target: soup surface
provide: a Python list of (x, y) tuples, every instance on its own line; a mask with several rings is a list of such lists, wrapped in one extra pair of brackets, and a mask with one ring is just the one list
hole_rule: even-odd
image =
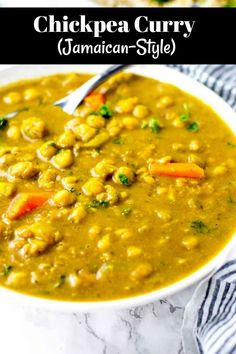
[(97, 0), (97, 2), (103, 5), (108, 6), (113, 6), (117, 7), (121, 6), (129, 6), (134, 7), (145, 6), (172, 7), (191, 7), (195, 6), (206, 7), (235, 7), (236, 5), (236, 0)]
[[(21, 82), (0, 89), (0, 211), (0, 284), (24, 293), (56, 299), (73, 300), (102, 300), (126, 297), (151, 291), (168, 285), (181, 279), (194, 271), (211, 259), (225, 244), (235, 231), (236, 193), (236, 140), (234, 135), (212, 109), (193, 97), (173, 86), (128, 73), (119, 75), (109, 80), (97, 91), (88, 96), (72, 117), (51, 104), (88, 80), (89, 75), (70, 73)], [(13, 118), (7, 119), (3, 116), (14, 111), (20, 112)]]

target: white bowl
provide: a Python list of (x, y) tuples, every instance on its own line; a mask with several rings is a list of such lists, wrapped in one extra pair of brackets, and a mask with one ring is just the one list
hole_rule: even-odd
[[(63, 312), (82, 312), (99, 310), (105, 308), (110, 308), (117, 309), (122, 307), (126, 308), (141, 305), (161, 299), (173, 294), (199, 281), (221, 266), (233, 244), (236, 240), (236, 233), (223, 249), (211, 260), (192, 274), (175, 283), (164, 288), (141, 295), (122, 299), (105, 301), (89, 302), (79, 302), (52, 300), (30, 296), (6, 288), (0, 287), (0, 296), (1, 300), (18, 302), (24, 305), (31, 305), (38, 308), (43, 308)], [(175, 85), (184, 91), (198, 98), (208, 105), (212, 107), (214, 110), (231, 129), (236, 135), (236, 113), (217, 95), (205, 86), (186, 76), (172, 69), (159, 65), (137, 65), (130, 68), (128, 71)], [(77, 66), (73, 65), (65, 66), (18, 66), (7, 69), (0, 72), (0, 86), (23, 79), (40, 77), (52, 74), (67, 72), (98, 73), (107, 67), (107, 65), (83, 65)]]

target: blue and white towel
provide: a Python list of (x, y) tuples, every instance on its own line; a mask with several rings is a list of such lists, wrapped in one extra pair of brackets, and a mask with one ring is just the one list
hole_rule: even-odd
[[(197, 288), (185, 311), (182, 332), (183, 348), (185, 354), (236, 354), (236, 252), (232, 260), (223, 265), (214, 275), (201, 283)], [(236, 111), (236, 65), (169, 65), (201, 82), (213, 90), (218, 94)]]

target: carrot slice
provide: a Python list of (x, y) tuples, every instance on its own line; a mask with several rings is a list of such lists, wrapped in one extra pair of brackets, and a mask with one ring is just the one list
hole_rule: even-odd
[(179, 178), (177, 177), (190, 178), (202, 178), (206, 175), (205, 174), (203, 169), (197, 165), (193, 163), (170, 163), (162, 164), (155, 161), (149, 164), (149, 171), (152, 176), (169, 176)]
[(41, 206), (49, 199), (52, 194), (48, 192), (43, 192), (41, 193), (21, 193), (17, 194), (13, 200), (11, 202), (8, 208), (5, 216), (11, 220), (15, 220), (19, 218), (29, 212)]
[(92, 108), (96, 110), (102, 105), (105, 103), (105, 96), (99, 93), (92, 93), (86, 97), (85, 98), (84, 100), (87, 105), (92, 107)]

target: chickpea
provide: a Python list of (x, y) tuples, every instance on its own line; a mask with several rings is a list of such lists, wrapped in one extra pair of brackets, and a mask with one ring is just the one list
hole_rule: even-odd
[(68, 280), (69, 285), (73, 288), (77, 288), (81, 285), (83, 281), (82, 281), (81, 277), (80, 277), (76, 274), (74, 273), (70, 273), (72, 274), (69, 274), (67, 278)]
[(156, 180), (155, 182), (155, 178), (153, 178), (153, 177), (149, 175), (150, 174), (146, 172), (146, 173), (141, 174), (140, 176), (140, 180), (150, 185), (151, 185), (155, 184)]
[(82, 118), (75, 118), (73, 119), (68, 121), (66, 124), (64, 129), (67, 130), (72, 130), (74, 132), (77, 128), (78, 126), (84, 122), (84, 119)]
[(111, 119), (113, 120), (110, 120), (106, 127), (107, 130), (110, 136), (114, 137), (118, 135), (121, 131), (123, 126), (122, 122), (119, 120)]
[(13, 125), (9, 127), (7, 131), (7, 134), (8, 138), (9, 138), (16, 141), (19, 140), (21, 134), (20, 131), (19, 127), (15, 125)]
[(97, 131), (95, 128), (93, 128), (86, 124), (80, 124), (74, 131), (76, 137), (84, 142), (86, 142), (93, 138), (96, 135)]
[(201, 150), (202, 146), (201, 142), (198, 140), (192, 140), (189, 145), (189, 150), (196, 152), (200, 150)]
[(25, 90), (24, 89), (23, 96), (25, 101), (29, 101), (37, 99), (40, 97), (40, 93), (38, 89), (34, 88), (29, 88)]
[(85, 147), (90, 148), (96, 148), (101, 146), (110, 139), (110, 137), (108, 133), (104, 131), (95, 136), (95, 137), (85, 144), (84, 145)]
[(0, 182), (0, 196), (10, 197), (15, 194), (16, 190), (16, 186), (12, 183), (4, 182)]
[(56, 170), (52, 169), (48, 169), (40, 173), (40, 175), (38, 181), (39, 188), (46, 189), (44, 190), (49, 190), (53, 188), (57, 178), (58, 174)]
[(42, 139), (47, 133), (46, 125), (45, 125), (44, 121), (39, 118), (35, 117), (31, 117), (26, 119), (22, 122), (21, 129), (23, 135), (25, 139), (32, 141), (33, 140)]
[(183, 152), (184, 151), (184, 147), (183, 144), (179, 143), (174, 143), (172, 144), (172, 148), (174, 151), (178, 151)]
[(107, 234), (105, 235), (98, 241), (97, 246), (100, 251), (107, 251), (110, 247), (110, 236), (111, 235)]
[(223, 165), (218, 165), (220, 166), (217, 166), (214, 168), (213, 173), (215, 176), (220, 176), (225, 175), (227, 171), (227, 167)]
[(78, 182), (78, 178), (75, 176), (67, 176), (69, 177), (65, 177), (62, 179), (62, 183), (66, 190), (67, 189), (69, 191), (73, 188), (75, 188)]
[(119, 229), (115, 231), (115, 234), (121, 238), (121, 239), (125, 240), (133, 237), (133, 232), (131, 230), (124, 228), (125, 229), (121, 228), (123, 229)]
[(40, 158), (48, 160), (52, 158), (57, 152), (58, 149), (54, 141), (48, 141), (42, 145), (38, 150), (38, 154)]
[(1, 157), (0, 158), (0, 166), (3, 167), (5, 166), (6, 167), (15, 162), (16, 160), (16, 156), (12, 154), (8, 153), (6, 154)]
[(127, 186), (132, 184), (134, 181), (135, 176), (133, 171), (131, 168), (124, 166), (123, 166), (119, 168), (118, 169), (113, 176), (113, 181), (118, 184), (122, 184)]
[(33, 177), (38, 173), (38, 169), (35, 168), (32, 162), (18, 162), (9, 168), (8, 172), (11, 177), (16, 178), (28, 179)]
[(75, 137), (74, 133), (70, 130), (66, 130), (65, 132), (58, 137), (57, 144), (60, 148), (68, 148), (73, 147), (73, 146), (75, 143)]
[(131, 280), (136, 281), (140, 281), (148, 277), (153, 271), (153, 267), (148, 263), (141, 263), (132, 271), (130, 276)]
[(73, 164), (74, 160), (73, 155), (71, 150), (67, 149), (60, 149), (57, 154), (53, 157), (52, 161), (55, 167), (59, 168), (60, 169), (64, 169), (69, 167)]
[(187, 159), (188, 162), (191, 163), (197, 164), (198, 166), (203, 167), (205, 166), (205, 162), (198, 156), (194, 154), (190, 154)]
[(21, 102), (22, 98), (20, 93), (18, 92), (13, 91), (11, 92), (10, 92), (3, 97), (4, 104), (5, 103), (10, 105), (15, 104), (19, 104)]
[(137, 119), (132, 117), (124, 117), (122, 121), (125, 128), (129, 130), (133, 130), (137, 128), (139, 125), (139, 123)]
[(120, 100), (117, 104), (115, 108), (116, 112), (121, 113), (131, 113), (133, 110), (135, 106), (138, 102), (138, 98), (136, 97), (131, 97), (131, 98)]
[(142, 249), (139, 247), (133, 246), (129, 246), (127, 250), (127, 256), (130, 258), (134, 258), (140, 256), (142, 253)]
[(108, 159), (103, 159), (105, 160), (101, 160), (91, 171), (91, 173), (93, 177), (98, 177), (106, 179), (107, 177), (111, 176), (116, 169), (116, 168), (114, 165), (113, 161)]
[(98, 129), (99, 128), (103, 128), (105, 126), (106, 122), (106, 121), (103, 117), (95, 115), (90, 115), (87, 119), (86, 121), (87, 123), (90, 127)]
[(6, 284), (13, 287), (20, 287), (24, 284), (26, 283), (27, 279), (26, 273), (22, 272), (19, 272), (11, 271), (7, 279)]
[(146, 106), (144, 105), (138, 105), (134, 107), (133, 114), (136, 118), (140, 118), (141, 119), (145, 118), (148, 114), (148, 110)]
[(181, 128), (185, 127), (185, 122), (182, 121), (178, 118), (180, 117), (178, 117), (174, 119), (172, 123), (173, 126), (177, 128)]
[(171, 162), (173, 160), (171, 156), (168, 155), (163, 157), (159, 159), (158, 158), (158, 163), (163, 164)]
[(168, 96), (164, 96), (162, 97), (158, 100), (158, 101), (156, 105), (157, 108), (162, 109), (170, 107), (174, 105), (174, 99), (172, 97)]
[(113, 205), (117, 203), (119, 199), (119, 194), (114, 187), (110, 186), (111, 185), (106, 185), (105, 188), (105, 192), (97, 195), (96, 199), (100, 201), (105, 201), (109, 202), (110, 205)]
[(82, 189), (84, 194), (88, 196), (96, 196), (96, 195), (101, 193), (104, 192), (104, 186), (102, 182), (98, 179), (94, 178), (90, 178), (83, 186)]
[(171, 216), (170, 216), (169, 212), (162, 210), (163, 211), (158, 211), (157, 214), (158, 218), (165, 222), (167, 222), (171, 220)]
[(158, 195), (162, 195), (167, 194), (168, 190), (167, 187), (164, 187), (158, 186), (156, 190), (156, 191)]
[(79, 78), (78, 74), (74, 73), (69, 73), (71, 74), (66, 75), (65, 79), (62, 82), (62, 86), (65, 86), (77, 83), (78, 82), (78, 78)]
[(199, 242), (197, 238), (193, 236), (189, 236), (191, 237), (184, 238), (182, 241), (182, 245), (188, 250), (191, 250), (195, 248), (199, 245)]
[(54, 195), (52, 199), (52, 203), (56, 206), (60, 206), (58, 207), (65, 206), (69, 206), (75, 203), (76, 202), (76, 198), (75, 194), (72, 193), (67, 191), (68, 190), (62, 190), (60, 191), (59, 191)]
[(102, 229), (101, 227), (97, 225), (94, 225), (90, 227), (89, 231), (89, 235), (94, 236), (96, 236), (100, 234), (102, 230)]
[(87, 213), (84, 207), (83, 206), (79, 206), (75, 208), (74, 208), (70, 214), (68, 218), (68, 220), (73, 222), (74, 223), (79, 223), (86, 217)]

